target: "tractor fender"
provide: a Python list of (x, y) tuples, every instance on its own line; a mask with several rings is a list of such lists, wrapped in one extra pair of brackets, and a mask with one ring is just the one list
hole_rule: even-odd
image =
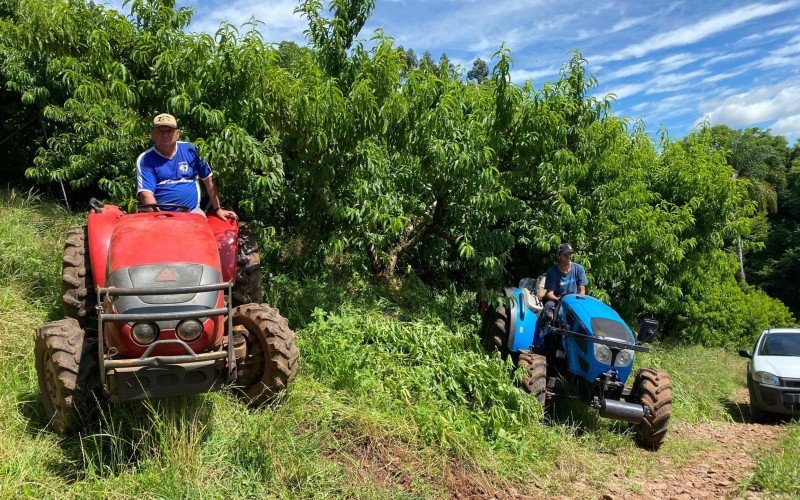
[(508, 301), (509, 306), (508, 311), (508, 327), (509, 331), (508, 336), (508, 349), (514, 352), (514, 346), (517, 327), (517, 320), (519, 308), (514, 288), (504, 288), (504, 294)]
[(535, 328), (538, 317), (536, 311), (528, 308), (523, 297), (524, 293), (524, 289), (514, 288), (506, 288), (505, 295), (510, 299), (509, 320), (509, 326), (508, 347), (511, 352), (528, 351), (533, 344)]
[[(124, 214), (118, 206), (105, 204), (94, 207), (90, 211), (87, 218), (89, 250), (92, 272), (95, 286), (101, 288), (106, 286), (106, 271), (110, 242), (113, 231), (117, 224)], [(90, 293), (94, 293), (93, 289)]]
[(209, 214), (208, 219), (209, 225), (216, 241), (218, 246), (223, 281), (234, 283), (236, 278), (239, 227), (237, 221), (233, 220), (224, 220), (213, 214)]

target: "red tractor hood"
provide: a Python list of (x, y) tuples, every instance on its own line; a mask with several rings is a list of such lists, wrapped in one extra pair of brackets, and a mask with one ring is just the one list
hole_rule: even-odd
[(140, 265), (166, 263), (190, 263), (210, 266), (216, 270), (221, 270), (219, 252), (217, 242), (206, 218), (200, 214), (173, 212), (134, 213), (121, 219), (113, 230), (109, 247), (107, 276), (119, 269)]

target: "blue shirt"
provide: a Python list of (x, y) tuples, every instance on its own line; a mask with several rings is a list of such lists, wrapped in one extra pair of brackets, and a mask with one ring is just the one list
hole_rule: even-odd
[(137, 192), (148, 191), (153, 193), (157, 203), (185, 205), (191, 211), (199, 206), (201, 193), (198, 179), (204, 180), (211, 177), (212, 173), (208, 164), (199, 157), (196, 146), (188, 142), (179, 141), (176, 145), (175, 154), (170, 158), (165, 157), (153, 147), (144, 152), (138, 157), (136, 166)]
[(558, 298), (566, 294), (572, 294), (577, 293), (580, 285), (584, 286), (588, 284), (584, 267), (573, 262), (569, 271), (565, 274), (560, 271), (557, 265), (552, 266), (547, 272), (546, 276), (545, 285), (545, 290), (552, 290)]

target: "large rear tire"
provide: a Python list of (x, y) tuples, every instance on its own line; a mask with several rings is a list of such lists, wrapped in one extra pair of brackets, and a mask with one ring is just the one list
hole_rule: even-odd
[(671, 414), (671, 401), (672, 395), (671, 380), (667, 372), (648, 368), (643, 368), (638, 371), (635, 377), (629, 401), (643, 405), (648, 411), (644, 420), (636, 426), (636, 433), (635, 440), (640, 447), (653, 450), (657, 450), (663, 444), (668, 430), (668, 424)]
[(522, 379), (520, 382), (521, 386), (524, 391), (534, 395), (539, 403), (544, 408), (548, 402), (546, 384), (547, 386), (547, 361), (545, 357), (540, 355), (525, 352), (519, 353), (518, 366), (524, 370)]
[(261, 277), (260, 256), (255, 235), (247, 223), (240, 223), (238, 236), (237, 257), (236, 277), (232, 292), (233, 306), (252, 303), (258, 303), (262, 300), (261, 295)]
[(96, 301), (88, 243), (87, 226), (83, 226), (69, 229), (65, 242), (62, 260), (62, 307), (65, 318), (74, 318), (82, 328), (96, 329), (94, 322), (96, 315), (95, 307)]
[(265, 304), (246, 304), (233, 309), (232, 325), (245, 327), (246, 357), (239, 362), (237, 383), (239, 395), (252, 406), (261, 406), (286, 389), (289, 383), (294, 377), (298, 369), (299, 351), (295, 343), (295, 333), (289, 328), (288, 321), (280, 315), (280, 311)]
[(493, 353), (496, 349), (500, 351), (504, 358), (508, 355), (509, 351), (507, 346), (509, 337), (509, 312), (507, 306), (498, 306), (490, 311), (483, 325), (481, 337), (482, 346), (487, 353)]
[(97, 341), (93, 338), (88, 338), (74, 317), (48, 323), (38, 328), (35, 335), (35, 363), (41, 395), (47, 420), (56, 433), (65, 434), (74, 431), (87, 422), (95, 406), (95, 399), (99, 392), (99, 375), (97, 353)]

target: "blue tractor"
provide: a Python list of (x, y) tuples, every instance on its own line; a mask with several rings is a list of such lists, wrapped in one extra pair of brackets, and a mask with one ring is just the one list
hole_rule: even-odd
[(631, 388), (624, 386), (632, 371), (635, 353), (650, 351), (644, 344), (654, 338), (659, 324), (654, 320), (644, 319), (637, 337), (616, 311), (598, 299), (585, 295), (567, 295), (560, 298), (552, 318), (542, 318), (537, 331), (537, 322), (543, 309), (544, 275), (536, 279), (524, 278), (517, 288), (507, 288), (501, 305), (485, 312), (481, 335), (484, 348), (490, 352), (499, 350), (504, 357), (510, 356), (516, 366), (523, 370), (522, 389), (536, 396), (546, 410), (554, 398), (563, 392), (565, 382), (570, 384), (576, 393), (604, 417), (626, 421), (635, 426), (637, 445), (654, 450), (660, 447), (666, 436), (671, 410), (672, 389), (669, 375), (664, 371), (647, 368), (639, 369), (634, 376)]

